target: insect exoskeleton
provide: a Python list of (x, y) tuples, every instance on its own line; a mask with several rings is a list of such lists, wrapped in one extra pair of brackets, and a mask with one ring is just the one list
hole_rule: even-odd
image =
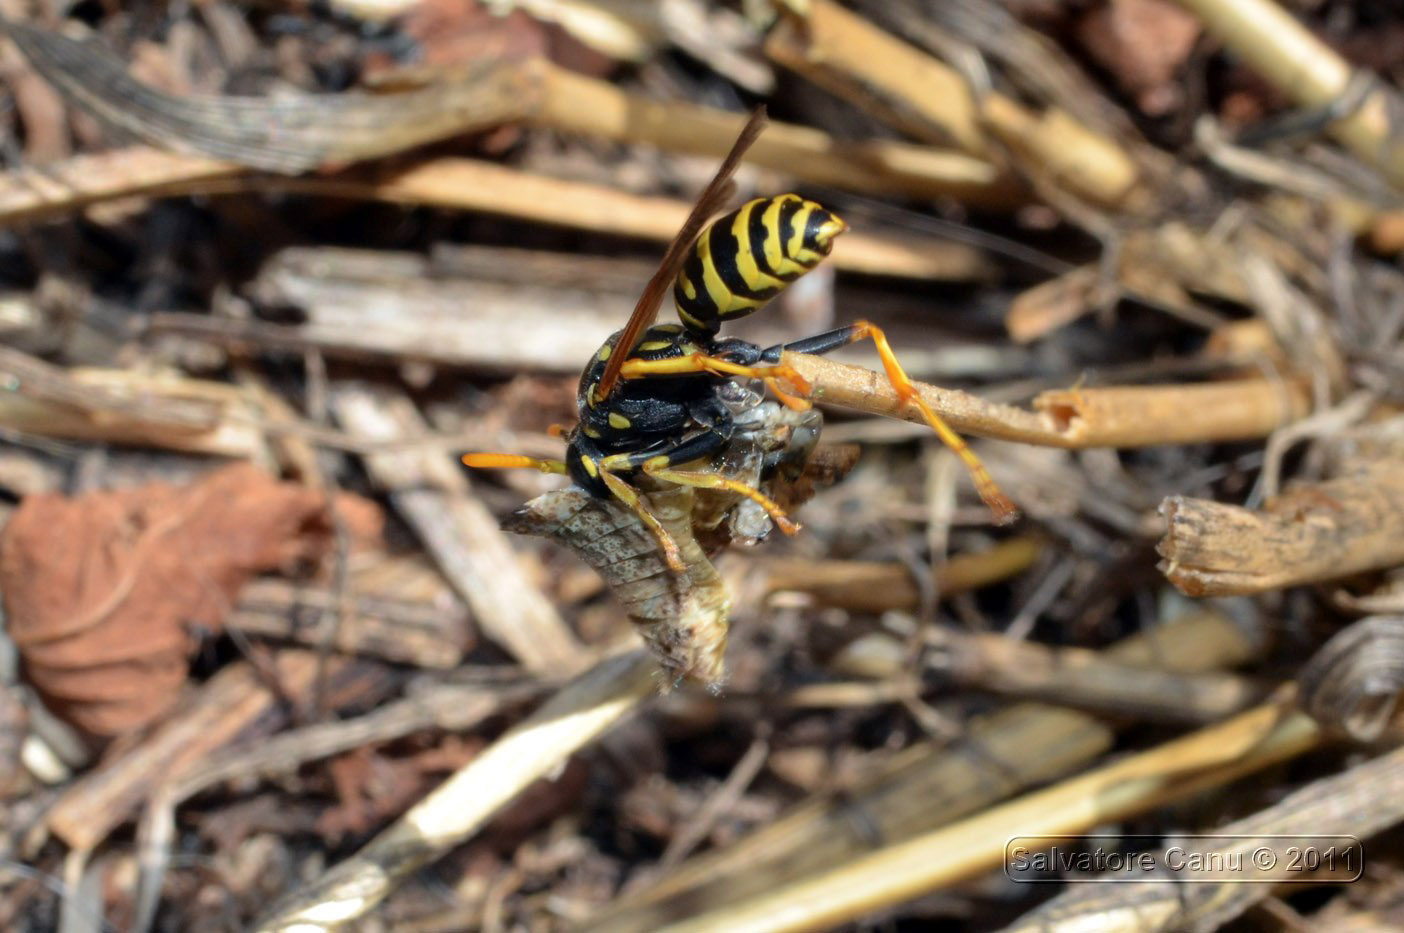
[[(893, 388), (965, 462), (981, 495), (1001, 521), (1018, 514), (962, 439), (937, 416), (906, 376), (880, 329), (863, 320), (816, 336), (768, 348), (718, 334), (723, 324), (751, 314), (826, 257), (847, 226), (836, 214), (795, 194), (757, 198), (709, 223), (725, 206), (733, 187), (729, 178), (766, 123), (760, 108), (749, 119), (645, 287), (625, 327), (609, 338), (585, 368), (578, 391), (579, 424), (569, 433), (566, 460), (544, 460), (509, 454), (468, 454), (463, 461), (473, 467), (529, 467), (570, 476), (578, 488), (552, 500), (535, 499), (546, 511), (517, 528), (558, 537), (599, 568), (668, 670), (714, 683), (720, 676), (727, 601), (713, 589), (721, 585), (696, 538), (698, 530), (718, 541), (759, 539), (772, 525), (789, 534), (798, 529), (771, 493), (783, 491), (795, 502), (806, 495), (796, 480), (822, 423), (807, 402), (811, 387), (785, 359), (786, 353), (824, 354), (863, 339), (873, 340)], [(656, 325), (657, 311), (671, 287), (680, 323)], [(746, 396), (751, 385), (765, 384), (785, 405)]]
[[(824, 418), (816, 408), (797, 410), (783, 406), (739, 381), (728, 381), (717, 388), (717, 397), (730, 410), (734, 425), (733, 440), (712, 460), (711, 469), (758, 489), (787, 509), (797, 503), (791, 491), (818, 444)], [(726, 545), (754, 545), (766, 538), (775, 526), (766, 512), (751, 500), (730, 491), (698, 489), (692, 516), (694, 530), (708, 555)]]
[[(728, 544), (753, 544), (766, 536), (773, 526), (768, 515), (745, 496), (727, 489), (698, 489), (641, 478), (641, 498), (678, 547), (684, 569), (670, 568), (654, 534), (635, 512), (609, 497), (596, 496), (577, 486), (545, 493), (518, 509), (503, 525), (510, 531), (547, 537), (567, 546), (597, 571), (659, 661), (665, 690), (678, 680), (692, 679), (716, 688), (722, 682), (731, 606), (730, 595), (708, 556)], [(814, 410), (795, 412), (738, 383), (729, 381), (720, 387), (717, 394), (732, 413), (736, 428), (731, 440), (709, 467), (794, 505), (812, 495), (813, 484), (801, 482), (822, 427), (822, 415)], [(815, 478), (822, 486), (836, 477)]]
[(525, 504), (502, 524), (506, 530), (551, 538), (570, 548), (599, 573), (663, 669), (661, 685), (665, 690), (680, 679), (693, 679), (712, 686), (720, 683), (724, 675), (724, 659), (731, 605), (727, 588), (697, 542), (692, 531), (693, 488), (677, 486), (659, 489), (647, 495), (648, 507), (676, 543), (684, 565), (680, 572), (668, 566), (653, 531), (629, 508), (575, 486), (546, 493)]
[(843, 220), (818, 204), (792, 193), (749, 201), (708, 226), (698, 238), (675, 281), (673, 293), (678, 316), (687, 329), (698, 336), (716, 336), (722, 324), (753, 313), (830, 254), (835, 238), (848, 229)]

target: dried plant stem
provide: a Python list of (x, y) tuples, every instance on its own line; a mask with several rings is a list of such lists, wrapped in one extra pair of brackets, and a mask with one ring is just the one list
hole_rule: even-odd
[(173, 397), (174, 393), (158, 391), (162, 385), (183, 384), (185, 380), (162, 380), (121, 370), (90, 370), (87, 380), (76, 376), (83, 370), (69, 370), (43, 361), (13, 348), (0, 347), (0, 373), (16, 393), (38, 401), (82, 408), (107, 416), (137, 416), (175, 430), (198, 431), (208, 430), (218, 422), (218, 405), (210, 402), (227, 401), (229, 392), (210, 391), (211, 383), (193, 383), (201, 388), (195, 399)]
[(1353, 72), (1352, 66), (1273, 0), (1179, 0), (1235, 53), (1301, 107), (1322, 108), (1345, 104), (1344, 111), (1330, 126), (1331, 134), (1365, 161), (1375, 166), (1397, 187), (1404, 187), (1404, 142), (1400, 141), (1399, 128), (1392, 123), (1391, 112), (1398, 112), (1397, 96), (1374, 75), (1358, 102), (1344, 102), (1353, 83), (1367, 78), (1364, 72)]
[(829, 0), (809, 0), (802, 22), (794, 17), (782, 20), (767, 39), (766, 51), (773, 59), (914, 135), (931, 142), (953, 142), (964, 151), (983, 158), (992, 156), (987, 129), (1062, 186), (1102, 206), (1126, 206), (1138, 184), (1138, 168), (1116, 142), (1091, 131), (1064, 112), (1054, 110), (1040, 115), (998, 92), (989, 92), (977, 102), (963, 78), (953, 68)]
[(1219, 720), (1263, 699), (1264, 687), (1240, 676), (1218, 672), (1191, 673), (1154, 670), (1118, 662), (1092, 650), (1067, 647), (1057, 648), (998, 635), (964, 633), (948, 628), (933, 628), (927, 632), (927, 641), (938, 653), (929, 663), (962, 686), (1010, 696), (1034, 698), (1108, 714), (1163, 722), (1202, 723)]
[[(416, 163), (407, 168), (367, 175), (351, 172), (328, 178), (263, 179), (268, 185), (317, 194), (338, 195), (494, 213), (525, 220), (667, 242), (678, 232), (692, 205), (680, 199), (635, 194), (592, 183), (555, 178), (489, 162), (463, 158), (443, 157)], [(978, 251), (962, 244), (907, 233), (900, 239), (853, 230), (842, 239), (830, 260), (839, 268), (868, 274), (954, 280), (987, 275), (990, 266)], [(773, 123), (751, 153), (761, 150), (777, 125)], [(660, 146), (673, 147), (672, 137), (657, 141)]]
[[(351, 170), (328, 176), (270, 176), (230, 163), (143, 147), (134, 147), (102, 154), (80, 156), (46, 166), (43, 173), (24, 167), (0, 175), (0, 222), (12, 223), (72, 212), (102, 202), (130, 196), (169, 197), (188, 195), (274, 190), (332, 197), (345, 197), (493, 213), (524, 220), (666, 242), (676, 234), (692, 205), (680, 199), (634, 194), (594, 183), (555, 178), (487, 161), (455, 157), (430, 158), (388, 171)], [(830, 260), (837, 268), (869, 274), (940, 280), (964, 280), (986, 276), (991, 268), (979, 251), (966, 245), (912, 234), (897, 238), (855, 231), (846, 235)]]
[[(1037, 411), (989, 402), (964, 392), (914, 382), (923, 399), (959, 433), (1062, 448), (1134, 447), (1262, 437), (1307, 413), (1306, 393), (1294, 384), (1255, 377), (1217, 383), (1182, 385), (1090, 388), (1042, 393), (1034, 402)], [(917, 407), (903, 401), (882, 373), (814, 356), (786, 353), (783, 359), (814, 386), (816, 398), (828, 404), (919, 423), (924, 419)]]
[[(979, 436), (1066, 448), (1142, 446), (1262, 437), (1306, 414), (1306, 393), (1297, 385), (1256, 377), (1224, 382), (1188, 385), (1094, 388), (1048, 392), (1035, 399), (1035, 411), (989, 402), (965, 392), (916, 383), (924, 400), (957, 431)], [(254, 414), (239, 415), (243, 393), (200, 380), (172, 380), (105, 371), (66, 371), (34, 361), (51, 379), (22, 378), (25, 387), (40, 394), (0, 396), (0, 416), (8, 426), (49, 436), (144, 442), (166, 447), (237, 456), (255, 456), (266, 450)], [(784, 359), (814, 385), (817, 398), (829, 404), (920, 423), (924, 420), (916, 407), (903, 403), (882, 373), (818, 357), (787, 353)], [(88, 412), (68, 400), (81, 399), (100, 410)], [(166, 407), (180, 414), (183, 422), (169, 422)]]
[[(268, 713), (278, 707), (279, 699), (250, 664), (241, 662), (224, 668), (204, 686), (180, 712), (124, 754), (72, 783), (48, 812), (48, 828), (75, 850), (90, 851), (137, 810), (158, 782), (182, 774), (241, 735), (249, 738), (278, 724)], [(275, 661), (279, 687), (287, 696), (302, 697), (311, 685), (316, 668), (315, 657), (311, 652), (283, 651)], [(261, 719), (265, 720), (253, 734), (247, 730)]]
[[(1005, 933), (1035, 933), (1063, 929), (1149, 931), (1220, 928), (1254, 904), (1274, 894), (1274, 885), (1220, 880), (1186, 884), (1180, 879), (1159, 882), (1139, 872), (1118, 879), (1135, 884), (1069, 886), (1067, 892), (1040, 906), (1006, 929)], [(1342, 834), (1365, 838), (1404, 820), (1404, 750), (1398, 749), (1345, 771), (1322, 778), (1298, 790), (1267, 809), (1214, 829), (1213, 835), (1225, 837), (1218, 848), (1204, 852), (1243, 851), (1264, 841), (1259, 837)]]
[[(903, 193), (923, 197), (950, 197), (990, 207), (1011, 206), (1019, 189), (988, 162), (959, 152), (884, 140), (843, 143), (816, 129), (774, 121), (747, 154), (747, 161), (791, 174), (808, 181), (871, 194)], [(746, 115), (674, 100), (658, 100), (630, 94), (611, 84), (539, 63), (547, 89), (541, 104), (528, 119), (537, 125), (628, 142), (653, 144), (673, 150), (722, 157), (746, 120)]]
[(41, 170), (24, 166), (0, 174), (0, 220), (7, 225), (82, 209), (96, 203), (129, 196), (168, 196), (186, 194), (217, 182), (223, 182), (250, 174), (249, 170), (241, 166), (200, 156), (168, 152), (146, 147), (134, 147), (91, 155), (81, 155), (47, 165)]
[[(0, 26), (19, 43), (35, 69), (88, 113), (145, 142), (287, 174), (390, 155), (430, 141), (520, 120), (555, 129), (624, 141), (651, 143), (698, 154), (721, 156), (735, 137), (745, 116), (684, 102), (658, 100), (628, 93), (606, 82), (561, 69), (544, 58), (483, 59), (472, 62), (470, 74), (446, 78), (428, 88), (387, 95), (304, 95), (283, 99), (218, 96), (186, 97), (159, 92), (130, 78), (122, 61), (100, 48), (15, 22), (0, 21)], [(749, 159), (811, 181), (864, 192), (953, 197), (991, 206), (1011, 206), (1016, 189), (987, 161), (961, 153), (890, 141), (872, 141), (844, 146), (819, 130), (774, 122)]]
[(1245, 594), (1344, 577), (1358, 572), (1404, 564), (1404, 474), (1392, 460), (1370, 470), (1321, 483), (1303, 484), (1291, 488), (1258, 511), (1206, 500), (1178, 496), (1167, 498), (1160, 509), (1167, 519), (1167, 531), (1158, 548), (1166, 577), (1185, 593), (1196, 596)]
[(1264, 378), (1248, 378), (1220, 382), (1185, 385), (1110, 387), (1048, 391), (1035, 398), (1034, 404), (1075, 447), (1131, 447), (1249, 439), (1267, 436), (1281, 426), (1305, 416), (1310, 409), (1306, 389), (1299, 384)]
[(918, 48), (892, 36), (860, 16), (826, 0), (804, 3), (802, 14), (782, 17), (766, 38), (765, 51), (770, 58), (835, 93), (850, 99), (863, 95), (858, 102), (909, 135), (931, 142), (951, 144), (974, 155), (989, 156), (990, 147), (980, 122), (977, 105), (965, 80), (952, 68)]
[[(469, 606), (480, 629), (532, 671), (555, 674), (579, 670), (583, 660), (580, 643), (549, 600), (531, 580), (492, 513), (474, 496), (457, 461), (443, 451), (421, 449), (367, 454), (363, 459), (370, 476), (386, 490), (392, 503), (418, 535), (451, 584)], [(331, 386), (330, 405), (338, 421), (352, 433), (368, 439), (383, 440), (426, 434), (428, 428), (412, 399), (395, 389), (370, 383), (338, 381)]]
[(665, 928), (672, 933), (810, 930), (830, 927), (970, 878), (1000, 865), (1011, 837), (1079, 833), (1221, 784), (1312, 749), (1320, 740), (1320, 730), (1308, 716), (1277, 704), (1266, 704), (1215, 725), (897, 845), (888, 846), (838, 868)]
[[(916, 406), (904, 402), (884, 375), (880, 372), (815, 356), (786, 352), (781, 361), (792, 367), (814, 387), (814, 398), (828, 404), (924, 424), (924, 416)], [(979, 436), (1055, 446), (1069, 446), (1048, 421), (1037, 413), (1007, 405), (989, 402), (962, 391), (945, 389), (914, 382), (923, 398), (941, 418), (957, 431)]]
[(177, 807), (203, 790), (229, 780), (294, 772), (299, 765), (345, 751), (387, 741), (430, 728), (465, 731), (507, 707), (526, 699), (535, 689), (525, 686), (505, 689), (478, 685), (437, 684), (406, 698), (386, 704), (365, 715), (348, 720), (319, 723), (243, 744), (220, 748), (184, 772), (171, 777), (154, 789), (143, 813), (138, 833), (142, 874), (136, 914), (144, 921), (133, 924), (134, 929), (147, 929), (155, 911), (177, 831), (175, 821)]
[(45, 437), (148, 445), (175, 450), (258, 460), (268, 458), (268, 447), (257, 425), (259, 412), (249, 393), (240, 388), (204, 380), (118, 369), (68, 369), (36, 360), (10, 348), (0, 348), (0, 373), (10, 376), (18, 386), (17, 392), (0, 393), (0, 425), (12, 430)]
[[(922, 589), (914, 579), (910, 566), (898, 563), (777, 558), (760, 562), (767, 592), (805, 592), (822, 605), (866, 612), (880, 612), (893, 609), (914, 609), (920, 604)], [(1004, 541), (985, 551), (954, 556), (936, 570), (932, 583), (938, 595), (956, 593), (989, 585), (1017, 574), (1028, 568), (1044, 550), (1043, 540), (1032, 536), (1021, 536)]]
[(380, 902), (404, 877), (471, 836), (528, 785), (551, 774), (569, 756), (618, 722), (656, 689), (657, 665), (645, 652), (635, 651), (606, 659), (562, 689), (559, 693), (511, 730), (353, 856), (276, 904), (255, 929), (263, 931), (327, 928), (356, 920)]
[(959, 818), (1035, 784), (1053, 780), (1091, 762), (1114, 745), (1114, 733), (1106, 724), (1080, 712), (1028, 703), (1011, 705), (979, 720), (954, 745), (921, 744), (902, 753), (888, 772), (865, 786), (837, 794), (815, 795), (728, 847), (696, 856), (641, 890), (629, 893), (584, 925), (591, 933), (653, 933), (681, 916), (721, 904), (735, 903), (872, 851), (874, 837), (887, 840), (908, 838), (912, 833)]
[[(1036, 783), (1051, 780), (1091, 763), (1114, 743), (1113, 727), (1095, 716), (1057, 706), (1022, 701), (975, 720), (966, 734), (953, 744), (926, 742), (902, 752), (884, 773), (844, 793), (815, 795), (730, 846), (694, 857), (644, 889), (627, 894), (588, 924), (591, 933), (648, 933), (705, 905), (733, 903), (870, 852), (875, 838), (896, 842), (973, 813)], [(1237, 664), (1261, 652), (1261, 641), (1217, 611), (1206, 610), (1178, 618), (1115, 644), (1102, 655), (1109, 661), (1161, 671), (1204, 672)], [(893, 667), (890, 677), (898, 677), (906, 668)], [(874, 688), (894, 681), (873, 682)]]
[[(338, 652), (374, 656), (427, 669), (450, 669), (456, 667), (475, 642), (462, 605), (455, 605), (438, 571), (401, 560), (402, 573), (424, 572), (442, 592), (424, 599), (396, 598), (355, 586), (352, 603), (353, 613), (339, 625), (330, 625), (326, 613), (337, 608), (336, 593), (324, 586), (302, 585), (272, 578), (253, 580), (241, 590), (238, 603), (226, 620), (225, 626), (267, 638), (314, 646), (329, 638)], [(316, 610), (316, 621), (307, 625), (308, 610)]]

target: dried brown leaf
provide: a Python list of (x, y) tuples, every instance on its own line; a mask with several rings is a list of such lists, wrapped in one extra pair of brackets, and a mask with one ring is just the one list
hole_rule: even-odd
[(1095, 8), (1080, 20), (1077, 27), (1078, 37), (1091, 56), (1108, 70), (1144, 113), (1151, 116), (1162, 116), (1182, 105), (1182, 90), (1175, 77), (1199, 37), (1201, 26), (1195, 17), (1170, 0), (1113, 0)]
[[(22, 654), (26, 676), (59, 716), (94, 734), (113, 735), (147, 725), (172, 706), (184, 681), (195, 628), (218, 631), (241, 586), (255, 573), (284, 568), (324, 557), (334, 539), (324, 494), (296, 484), (280, 482), (248, 464), (221, 468), (188, 487), (154, 484), (130, 490), (93, 493), (75, 498), (47, 493), (25, 497), (0, 538), (0, 579), (11, 636)], [(379, 534), (380, 514), (373, 504), (344, 496), (337, 510), (353, 537), (362, 540)]]

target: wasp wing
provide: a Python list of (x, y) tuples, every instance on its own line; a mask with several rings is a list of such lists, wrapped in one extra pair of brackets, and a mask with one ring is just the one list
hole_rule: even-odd
[(686, 260), (688, 253), (707, 222), (725, 206), (732, 196), (735, 186), (731, 179), (744, 154), (761, 134), (768, 122), (764, 106), (758, 106), (752, 113), (715, 175), (699, 197), (682, 227), (672, 241), (661, 263), (643, 290), (630, 318), (622, 332), (601, 378), (593, 390), (596, 402), (607, 398), (618, 380), (623, 365), (646, 330), (654, 321), (666, 293)]

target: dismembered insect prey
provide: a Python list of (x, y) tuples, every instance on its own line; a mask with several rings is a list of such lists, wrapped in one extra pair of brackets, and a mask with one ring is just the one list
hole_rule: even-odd
[[(755, 501), (731, 490), (677, 485), (645, 476), (640, 478), (642, 499), (676, 544), (684, 570), (671, 569), (652, 531), (628, 507), (574, 485), (538, 496), (513, 513), (503, 524), (508, 531), (548, 537), (570, 548), (598, 572), (660, 663), (665, 688), (677, 680), (692, 679), (713, 686), (721, 684), (732, 598), (709, 557), (730, 544), (755, 544), (774, 527), (768, 514)], [(843, 476), (857, 458), (857, 448), (850, 445), (817, 445), (824, 418), (817, 410), (792, 410), (735, 381), (718, 391), (736, 426), (731, 439), (709, 467), (743, 484), (754, 486), (785, 509), (803, 502), (817, 488)]]
[[(874, 341), (888, 379), (901, 397), (918, 407), (934, 431), (965, 463), (980, 495), (1002, 524), (1018, 513), (964, 441), (919, 397), (879, 328), (863, 320), (816, 336), (767, 348), (720, 334), (722, 324), (750, 315), (827, 257), (847, 224), (823, 206), (794, 194), (756, 198), (710, 222), (733, 196), (735, 168), (767, 124), (763, 108), (756, 109), (700, 197), (640, 297), (626, 326), (610, 337), (584, 369), (577, 394), (579, 423), (567, 433), (564, 460), (546, 460), (511, 454), (471, 453), (462, 460), (475, 469), (524, 467), (570, 476), (574, 490), (518, 515), (508, 528), (555, 537), (573, 547), (605, 576), (669, 672), (714, 684), (721, 677), (728, 605), (695, 534), (700, 514), (750, 516), (792, 534), (799, 530), (775, 495), (790, 492), (822, 422), (809, 399), (813, 387), (782, 359), (785, 352), (823, 354), (864, 339)], [(662, 301), (671, 286), (679, 323), (655, 324)], [(748, 473), (727, 466), (748, 457), (761, 465)], [(779, 400), (762, 399), (745, 385), (762, 384)], [(655, 587), (634, 584), (658, 576)]]

